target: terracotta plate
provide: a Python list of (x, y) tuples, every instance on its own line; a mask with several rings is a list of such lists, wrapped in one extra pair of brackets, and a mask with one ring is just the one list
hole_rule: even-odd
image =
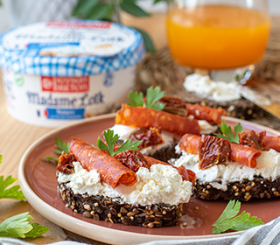
[[(55, 145), (55, 137), (58, 137), (65, 141), (70, 141), (72, 136), (96, 145), (96, 141), (97, 137), (102, 135), (102, 131), (114, 125), (114, 114), (104, 116), (96, 117), (55, 130), (41, 138), (31, 145), (22, 158), (19, 170), (19, 180), (23, 193), (30, 204), (40, 213), (48, 219), (60, 226), (68, 230), (86, 237), (104, 242), (116, 244), (132, 244), (154, 240), (169, 239), (179, 239), (202, 238), (214, 236), (216, 237), (221, 236), (238, 234), (237, 232), (218, 235), (213, 235), (211, 225), (217, 220), (227, 203), (223, 201), (213, 202), (207, 201), (203, 201), (192, 198), (190, 202), (184, 205), (184, 215), (177, 226), (152, 229), (147, 228), (127, 226), (119, 224), (113, 224), (103, 221), (95, 221), (89, 218), (85, 218), (80, 214), (76, 214), (64, 205), (57, 193), (56, 170), (55, 166), (40, 160), (46, 156), (52, 156), (57, 157), (53, 152)], [(261, 219), (265, 222), (272, 220), (280, 215), (280, 199), (274, 199), (272, 200), (260, 200), (242, 204), (242, 209)], [(245, 129), (252, 129), (258, 132), (264, 130), (270, 135), (280, 135), (277, 131), (252, 123), (245, 121), (226, 117), (228, 124), (233, 126), (240, 122)], [(183, 222), (187, 222), (188, 226), (183, 226)]]

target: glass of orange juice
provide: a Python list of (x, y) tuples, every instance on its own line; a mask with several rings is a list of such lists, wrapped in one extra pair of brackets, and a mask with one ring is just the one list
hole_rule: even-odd
[(270, 19), (268, 13), (267, 0), (170, 0), (166, 17), (167, 34), (169, 47), (171, 54), (176, 62), (183, 66), (213, 71), (222, 70), (230, 70), (254, 64), (260, 60), (265, 50), (270, 30)]

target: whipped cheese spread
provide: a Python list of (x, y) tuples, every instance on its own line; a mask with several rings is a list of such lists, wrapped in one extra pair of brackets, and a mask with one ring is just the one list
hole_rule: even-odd
[[(263, 151), (260, 157), (257, 158), (257, 168), (251, 168), (241, 164), (235, 162), (231, 162), (227, 164), (218, 164), (214, 166), (204, 170), (200, 170), (198, 167), (198, 155), (193, 155), (182, 151), (183, 155), (179, 159), (175, 161), (175, 166), (179, 167), (182, 165), (196, 173), (197, 180), (201, 183), (210, 183), (215, 188), (227, 191), (227, 183), (231, 182), (240, 181), (240, 182), (245, 179), (253, 180), (254, 176), (260, 176), (267, 179), (273, 181), (280, 176), (280, 153), (272, 149), (268, 151)], [(176, 146), (176, 151), (179, 152), (179, 148), (180, 147)]]
[[(155, 152), (164, 148), (171, 147), (173, 147), (174, 143), (175, 140), (179, 140), (178, 136), (169, 132), (162, 130), (161, 133), (162, 138), (163, 136), (164, 143), (160, 144), (161, 145), (151, 146), (147, 147), (141, 150), (141, 153), (147, 155), (151, 155), (155, 153)], [(119, 135), (121, 140), (128, 140), (131, 134), (141, 129), (137, 127), (133, 127), (117, 124), (110, 128), (110, 129), (114, 130), (114, 133)], [(204, 120), (198, 120), (199, 125), (201, 129), (201, 134), (210, 134), (216, 131), (218, 127), (217, 125), (213, 126), (206, 121)]]
[(121, 198), (123, 202), (131, 204), (149, 205), (153, 204), (162, 203), (173, 205), (175, 205), (188, 202), (191, 195), (192, 184), (188, 181), (184, 181), (176, 169), (171, 166), (159, 164), (152, 165), (150, 169), (141, 167), (137, 172), (137, 183), (131, 187), (120, 184), (117, 188), (113, 189), (110, 185), (100, 181), (100, 174), (95, 170), (88, 171), (83, 168), (79, 162), (73, 162), (74, 168), (74, 173), (68, 175), (58, 172), (58, 183), (67, 183), (67, 187), (72, 189), (75, 194), (101, 195), (113, 198)]
[(238, 83), (234, 81), (227, 83), (228, 82), (219, 81), (215, 81), (211, 80), (209, 76), (202, 76), (198, 74), (195, 73), (187, 76), (183, 85), (187, 91), (192, 92), (200, 96), (201, 97), (210, 99), (214, 100), (218, 102), (223, 102), (235, 100), (240, 99), (241, 97), (239, 90), (239, 88)]
[[(171, 147), (173, 147), (174, 143), (174, 140), (177, 136), (176, 135), (163, 130), (161, 132), (161, 136), (163, 137), (164, 143), (155, 146), (151, 146), (141, 149), (141, 153), (145, 155), (153, 155), (155, 152), (164, 148)], [(119, 135), (121, 140), (128, 140), (130, 135), (135, 132), (136, 132), (141, 129), (140, 128), (127, 126), (118, 124), (116, 124), (110, 129), (114, 130), (114, 133)]]
[(100, 21), (71, 20), (67, 21), (55, 21), (36, 23), (11, 29), (0, 35), (0, 65), (3, 71), (3, 78), (7, 109), (10, 115), (23, 122), (40, 126), (52, 127), (63, 126), (68, 122), (78, 121), (89, 117), (111, 112), (126, 102), (129, 91), (133, 90), (135, 83), (135, 73), (136, 65), (144, 58), (145, 50), (142, 37), (136, 30), (115, 23)]

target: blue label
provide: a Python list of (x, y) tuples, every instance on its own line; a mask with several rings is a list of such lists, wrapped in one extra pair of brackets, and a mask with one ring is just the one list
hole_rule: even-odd
[(27, 48), (30, 49), (40, 49), (50, 47), (59, 47), (71, 45), (75, 46), (79, 46), (80, 43), (78, 42), (71, 42), (59, 43), (53, 42), (55, 43), (29, 43)]
[(82, 119), (84, 118), (84, 114), (85, 110), (84, 108), (78, 109), (59, 109), (47, 108), (45, 111), (45, 115), (48, 119), (63, 120), (69, 120)]

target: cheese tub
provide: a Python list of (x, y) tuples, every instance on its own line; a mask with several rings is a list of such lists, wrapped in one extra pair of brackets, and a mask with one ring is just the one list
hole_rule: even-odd
[(12, 117), (26, 123), (39, 126), (52, 127), (62, 126), (70, 121), (81, 120), (88, 117), (111, 112), (118, 108), (122, 103), (127, 101), (129, 92), (133, 89), (135, 82), (135, 68), (145, 54), (142, 37), (138, 32), (130, 28), (114, 23), (99, 21), (55, 21), (32, 24), (10, 30), (0, 35), (0, 64), (2, 69), (7, 110)]

